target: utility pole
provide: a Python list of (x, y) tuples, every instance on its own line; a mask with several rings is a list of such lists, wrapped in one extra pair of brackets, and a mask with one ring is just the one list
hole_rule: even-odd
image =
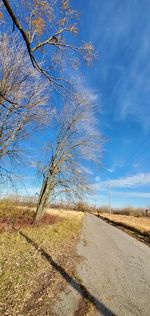
[(111, 215), (111, 184), (109, 184), (109, 212)]

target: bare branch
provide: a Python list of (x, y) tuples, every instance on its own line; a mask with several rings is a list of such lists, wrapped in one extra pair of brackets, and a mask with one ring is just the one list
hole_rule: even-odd
[[(9, 156), (13, 156), (16, 151), (16, 147), (21, 139), (25, 138), (26, 132), (26, 127), (32, 124), (32, 129), (36, 126), (47, 122), (47, 109), (51, 116), (51, 109), (42, 107), (47, 104), (49, 98), (48, 93), (49, 88), (47, 82), (41, 76), (32, 66), (29, 58), (22, 43), (18, 40), (16, 36), (9, 37), (5, 34), (0, 37), (0, 74), (1, 78), (0, 83), (0, 111), (1, 115), (0, 130), (0, 157)], [(32, 89), (30, 88), (32, 83)]]
[(65, 31), (66, 31), (70, 32), (69, 28), (61, 28), (61, 29), (48, 38), (44, 41), (40, 43), (39, 43), (34, 47), (33, 47), (31, 51), (33, 52), (42, 47), (48, 44), (54, 45), (55, 46), (59, 46), (58, 39), (57, 41), (57, 36), (61, 34)]
[[(74, 64), (74, 58), (77, 53), (82, 57), (89, 63), (90, 63), (94, 54), (93, 46), (89, 43), (84, 43), (80, 48), (67, 43), (67, 37), (65, 36), (66, 32), (77, 33), (76, 22), (78, 15), (77, 11), (72, 9), (68, 1), (66, 7), (61, 0), (61, 2), (49, 0), (41, 1), (20, 1), (19, 6), (13, 7), (11, 1), (7, 0), (2, 0), (4, 6), (8, 13), (10, 18), (20, 33), (26, 45), (27, 51), (30, 57), (33, 67), (44, 75), (55, 90), (62, 95), (68, 93), (68, 88), (69, 80), (54, 78), (53, 73), (57, 71), (60, 72), (61, 63), (67, 64), (68, 60), (68, 56), (66, 49), (70, 50), (74, 53), (73, 60), (69, 59), (73, 66)], [(40, 51), (41, 56), (46, 52), (47, 54), (46, 61), (50, 64), (47, 68), (39, 62), (39, 55), (36, 51)], [(51, 48), (50, 54), (45, 51), (44, 49), (48, 44)], [(56, 58), (60, 52), (60, 59)], [(25, 15), (30, 17), (26, 18), (25, 19)], [(21, 8), (24, 13), (22, 15)]]
[(27, 49), (32, 63), (34, 65), (32, 66), (36, 66), (34, 64), (34, 59), (31, 53), (30, 42), (28, 37), (21, 24), (18, 20), (11, 6), (10, 5), (8, 0), (2, 0), (12, 20), (14, 24), (18, 29), (22, 35), (23, 38), (26, 44)]

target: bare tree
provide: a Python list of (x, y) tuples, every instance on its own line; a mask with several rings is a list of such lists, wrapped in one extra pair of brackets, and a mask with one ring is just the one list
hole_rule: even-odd
[(31, 133), (31, 129), (47, 123), (48, 115), (51, 116), (51, 110), (46, 106), (48, 102), (49, 88), (46, 80), (44, 80), (40, 73), (33, 68), (30, 60), (22, 42), (18, 41), (16, 36), (9, 37), (5, 34), (0, 37), (0, 115), (1, 119), (0, 124), (0, 156), (1, 164), (4, 157), (14, 158), (18, 151), (18, 142), (26, 137)]
[[(37, 87), (38, 78), (40, 78), (40, 74), (47, 78), (52, 88), (64, 96), (70, 89), (70, 78), (64, 70), (69, 66), (77, 68), (81, 55), (88, 64), (92, 61), (94, 53), (94, 49), (92, 44), (83, 42), (80, 47), (76, 47), (72, 40), (71, 33), (77, 34), (78, 12), (71, 7), (69, 0), (31, 0), (27, 1), (23, 0), (18, 1), (12, 0), (0, 0), (0, 19), (5, 21), (5, 25), (8, 25), (8, 34), (10, 31), (10, 26), (12, 21), (12, 31), (17, 30), (21, 35), (27, 49), (20, 52), (20, 58), (18, 49), (11, 58), (11, 65), (14, 70), (12, 63), (16, 60), (16, 66), (20, 67), (20, 74), (23, 78), (15, 85), (10, 84), (10, 90), (8, 89), (6, 94), (2, 85), (2, 91), (0, 95), (0, 103), (2, 107), (3, 122), (1, 128), (1, 157), (7, 156), (13, 157), (17, 149), (18, 140), (22, 138), (27, 131), (26, 127), (31, 123), (33, 127), (38, 120), (37, 115), (42, 118), (43, 123), (43, 112), (45, 116), (45, 108), (42, 107), (45, 101), (41, 100), (41, 94), (45, 99), (45, 94), (42, 93), (45, 83)], [(56, 144), (51, 150), (50, 160), (44, 171), (44, 178), (37, 209), (36, 220), (43, 215), (44, 208), (50, 196), (57, 194), (59, 191), (67, 193), (72, 192), (76, 195), (85, 188), (83, 176), (78, 165), (80, 158), (95, 159), (97, 150), (95, 121), (94, 116), (94, 108), (90, 99), (88, 100), (87, 95), (70, 93), (70, 101), (65, 101), (61, 114), (57, 116), (58, 132), (56, 139)], [(29, 57), (33, 70), (33, 74), (30, 73), (25, 80), (23, 76), (27, 67), (23, 59)], [(32, 88), (27, 89), (27, 97), (21, 92), (25, 92), (26, 81), (30, 82), (30, 78), (32, 82)], [(24, 80), (24, 87), (18, 93), (18, 84)], [(31, 79), (35, 74), (36, 80)], [(37, 102), (39, 95), (41, 102)], [(18, 75), (12, 79), (19, 78)], [(39, 93), (35, 92), (38, 88)], [(12, 130), (12, 121), (14, 122)], [(90, 152), (93, 147), (93, 153)], [(11, 78), (10, 73), (8, 78)], [(29, 66), (29, 59), (27, 62)]]
[(61, 193), (74, 195), (79, 197), (87, 192), (88, 186), (85, 178), (80, 167), (82, 159), (94, 161), (99, 161), (101, 152), (102, 137), (97, 127), (96, 110), (95, 106), (87, 91), (84, 92), (76, 94), (69, 100), (65, 101), (60, 114), (57, 118), (57, 132), (55, 145), (50, 147), (50, 159), (48, 164), (43, 170), (43, 182), (39, 196), (36, 214), (35, 221), (39, 220), (43, 216), (45, 207), (49, 199), (52, 200), (54, 196)]
[[(18, 1), (0, 0), (2, 6), (1, 11), (1, 16), (9, 23), (10, 18), (13, 23), (13, 32), (15, 29), (19, 30), (24, 41), (33, 66), (39, 71), (47, 77), (54, 89), (55, 89), (61, 93), (67, 90), (69, 80), (68, 80), (60, 74), (66, 62), (66, 59), (71, 61), (71, 64), (76, 67), (79, 61), (76, 55), (82, 56), (89, 64), (93, 57), (94, 50), (91, 43), (84, 43), (79, 47), (74, 46), (71, 41), (71, 37), (67, 35), (70, 33), (78, 34), (77, 24), (79, 15), (78, 12), (71, 7), (69, 0), (27, 0), (29, 1), (22, 0)], [(40, 57), (44, 55), (47, 61), (48, 62), (42, 66), (39, 62)]]

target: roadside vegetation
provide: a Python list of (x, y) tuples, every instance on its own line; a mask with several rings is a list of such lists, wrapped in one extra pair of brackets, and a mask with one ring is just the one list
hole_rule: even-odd
[(83, 217), (83, 213), (77, 213), (74, 217), (71, 212), (61, 212), (54, 210), (48, 214), (36, 225), (32, 226), (33, 213), (33, 209), (28, 206), (24, 207), (17, 206), (12, 204), (11, 209), (9, 203), (3, 200), (0, 205), (1, 224), (0, 245), (0, 288), (1, 306), (0, 304), (1, 315), (46, 315), (47, 310), (52, 313), (52, 307), (58, 293), (66, 287), (66, 283), (55, 268), (55, 263), (60, 265), (69, 274), (75, 277), (75, 263), (77, 259), (75, 252), (75, 246), (77, 242)]
[[(109, 207), (110, 206), (99, 206), (91, 205), (85, 202), (81, 201), (80, 202), (74, 203), (65, 203), (67, 204), (61, 203), (56, 203), (49, 205), (50, 208), (65, 209), (69, 209), (77, 211), (86, 212), (90, 212), (95, 214), (108, 213), (110, 212)], [(127, 206), (129, 207), (119, 208), (112, 208), (111, 211), (112, 214), (121, 215), (131, 216), (138, 217), (145, 217), (146, 215), (146, 209), (142, 208), (132, 207), (134, 206)]]
[(108, 219), (110, 222), (120, 224), (118, 225), (123, 225), (124, 227), (132, 229), (142, 234), (145, 234), (150, 236), (150, 218), (144, 217), (139, 217), (126, 215), (114, 214), (105, 213), (101, 213), (100, 216), (101, 217), (105, 219)]
[[(126, 206), (128, 207), (118, 208), (111, 208), (111, 214), (122, 215), (138, 217), (145, 217), (146, 213), (146, 209), (142, 208), (135, 207), (131, 206)], [(100, 208), (99, 206), (98, 212), (101, 213), (110, 213), (109, 206), (101, 206)]]

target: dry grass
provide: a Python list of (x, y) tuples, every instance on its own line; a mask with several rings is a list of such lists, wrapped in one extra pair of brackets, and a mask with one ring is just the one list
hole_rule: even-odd
[(73, 210), (69, 209), (65, 210), (61, 208), (60, 209), (48, 208), (46, 210), (47, 215), (48, 214), (50, 214), (56, 216), (58, 215), (63, 218), (63, 217), (68, 218), (66, 217), (71, 218), (69, 217), (74, 218), (74, 217), (77, 218), (83, 216), (83, 213), (81, 212), (77, 212)]
[(105, 213), (101, 213), (100, 216), (111, 221), (112, 222), (120, 224), (125, 224), (126, 227), (132, 228), (138, 231), (142, 234), (146, 233), (150, 233), (150, 220), (149, 218), (129, 216), (123, 215), (111, 214)]
[[(48, 206), (52, 209), (56, 209), (71, 210), (79, 212), (83, 212), (96, 213), (101, 211), (101, 208), (99, 208), (94, 205), (89, 205), (88, 203), (84, 202), (79, 202), (75, 203), (64, 203), (66, 204), (62, 203), (52, 204)], [(108, 208), (109, 207), (105, 208), (108, 209)]]
[[(1, 315), (46, 315), (47, 311), (50, 311), (58, 292), (64, 287), (64, 282), (58, 273), (42, 255), (40, 251), (36, 250), (34, 246), (26, 241), (24, 237), (20, 235), (19, 231), (7, 229), (0, 234), (0, 288), (1, 306), (0, 304)], [(60, 212), (56, 210), (55, 214), (49, 210), (49, 218), (57, 218), (57, 222), (54, 221), (53, 225), (46, 221), (37, 226), (32, 226), (26, 223), (26, 225), (21, 227), (21, 231), (42, 247), (49, 253), (53, 260), (60, 264), (69, 273), (74, 273), (74, 251), (80, 230), (83, 214), (80, 213), (75, 216), (70, 212)], [(1, 217), (9, 220), (10, 222), (19, 216), (23, 216), (24, 213), (19, 213), (21, 212), (20, 208), (16, 209), (12, 205), (12, 212), (5, 204), (5, 207), (1, 207)], [(26, 209), (26, 216), (31, 216), (31, 214), (29, 215)], [(4, 210), (9, 209), (7, 215)]]

